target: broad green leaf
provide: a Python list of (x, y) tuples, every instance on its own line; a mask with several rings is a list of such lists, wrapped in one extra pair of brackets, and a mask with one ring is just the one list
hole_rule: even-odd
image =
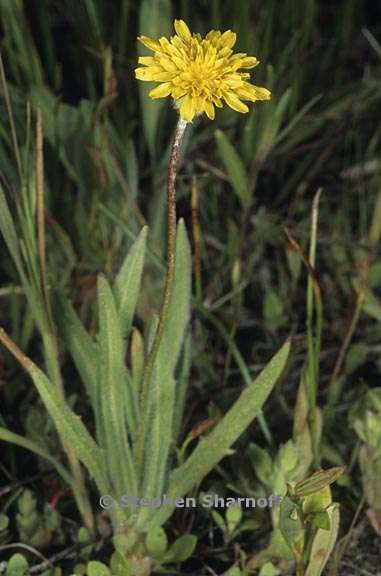
[(155, 558), (161, 558), (164, 554), (167, 548), (168, 542), (166, 534), (162, 527), (153, 526), (147, 533), (145, 542), (146, 548), (149, 554)]
[(28, 572), (29, 565), (25, 557), (18, 553), (12, 555), (8, 562), (6, 566), (6, 576), (23, 576)]
[(280, 505), (279, 528), (285, 540), (292, 551), (296, 561), (299, 562), (302, 556), (304, 545), (304, 531), (302, 522), (297, 513), (298, 505), (287, 496), (284, 496)]
[(0, 534), (8, 528), (9, 523), (9, 519), (6, 515), (1, 513), (0, 516)]
[(162, 562), (176, 562), (178, 563), (183, 562), (189, 558), (193, 553), (195, 549), (197, 542), (197, 536), (190, 534), (185, 534), (177, 539), (171, 547), (165, 556)]
[(252, 200), (252, 187), (249, 182), (248, 176), (243, 162), (228, 138), (221, 130), (215, 130), (215, 137), (219, 154), (222, 161), (226, 169), (232, 185), (235, 192), (244, 207), (248, 207)]
[(338, 504), (333, 503), (327, 510), (330, 523), (330, 530), (318, 529), (313, 542), (310, 554), (309, 562), (304, 576), (321, 576), (322, 574), (336, 542), (339, 528), (339, 519), (340, 517)]
[(234, 532), (234, 531), (237, 526), (241, 521), (242, 517), (242, 510), (241, 506), (229, 506), (226, 513), (226, 521), (228, 530), (230, 533)]
[(101, 562), (97, 561), (90, 561), (87, 566), (87, 570), (86, 572), (87, 576), (111, 576), (111, 573), (109, 569), (106, 565)]
[(95, 408), (96, 404), (97, 370), (97, 365), (99, 354), (98, 345), (91, 338), (85, 329), (69, 301), (63, 293), (59, 293), (57, 300), (57, 324), (63, 335), (67, 346), (82, 380), (90, 397), (93, 408)]
[[(257, 417), (283, 370), (289, 355), (290, 344), (288, 340), (262, 371), (252, 384), (245, 388), (235, 403), (207, 437), (202, 439), (184, 464), (178, 468), (171, 474), (166, 495), (174, 497), (181, 497), (188, 493), (195, 485), (199, 484), (206, 474), (223, 458), (228, 454), (231, 447), (253, 420)], [(163, 523), (171, 514), (171, 510), (160, 509), (156, 512), (152, 522), (158, 524)]]
[(262, 567), (260, 571), (258, 576), (279, 576), (281, 573), (279, 569), (274, 566), (271, 562), (266, 562)]
[(120, 496), (128, 490), (130, 494), (136, 494), (137, 487), (135, 471), (125, 425), (125, 416), (128, 412), (128, 424), (130, 432), (134, 432), (136, 424), (135, 402), (131, 386), (128, 391), (129, 401), (126, 402), (125, 387), (127, 382), (124, 363), (124, 349), (116, 304), (110, 287), (104, 276), (98, 276), (97, 291), (99, 322), (99, 333), (98, 337), (100, 350), (99, 365), (99, 392), (100, 412), (102, 416), (102, 425), (106, 441), (105, 449), (109, 469), (109, 473), (116, 488), (117, 495)]
[(29, 439), (5, 429), (7, 428), (0, 427), (0, 440), (14, 444), (24, 448), (46, 460), (54, 467), (65, 483), (73, 489), (75, 489), (75, 484), (73, 479), (62, 464), (37, 444)]
[(225, 574), (224, 572), (224, 576), (243, 576), (243, 574), (239, 566), (233, 566), (233, 567), (229, 569)]
[(113, 291), (115, 296), (121, 329), (122, 337), (125, 338), (128, 334), (130, 330), (140, 290), (141, 279), (143, 270), (146, 243), (148, 227), (144, 227), (137, 238), (129, 251), (119, 272), (115, 279), (113, 286)]
[(113, 576), (129, 576), (129, 568), (127, 559), (119, 552), (117, 551), (112, 554), (110, 564), (110, 568)]
[[(139, 35), (144, 35), (154, 39), (158, 39), (162, 36), (168, 37), (171, 32), (172, 17), (171, 0), (143, 0), (140, 2), (139, 25)], [(157, 130), (159, 118), (162, 109), (166, 103), (166, 99), (153, 100), (148, 96), (148, 92), (157, 84), (139, 81), (140, 99), (143, 121), (143, 129), (145, 137), (150, 153), (152, 157), (160, 157), (160, 152), (157, 148)], [(152, 52), (138, 43), (138, 52), (139, 56), (146, 55), (152, 56)]]
[(263, 448), (252, 442), (249, 446), (248, 453), (250, 461), (259, 480), (266, 486), (271, 486), (274, 478), (273, 461), (269, 453)]
[(307, 515), (312, 513), (317, 512), (325, 511), (330, 504), (332, 504), (332, 498), (330, 486), (325, 486), (325, 487), (303, 498), (302, 505), (303, 513)]

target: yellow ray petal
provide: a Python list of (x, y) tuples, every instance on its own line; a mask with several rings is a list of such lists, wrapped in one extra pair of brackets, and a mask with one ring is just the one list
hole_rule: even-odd
[(138, 41), (148, 48), (154, 51), (161, 51), (161, 47), (159, 42), (152, 39), (146, 36), (142, 35), (143, 36), (138, 37)]
[(166, 82), (159, 85), (153, 89), (149, 92), (149, 96), (154, 99), (166, 97), (170, 95), (171, 93), (171, 84), (170, 82)]
[(234, 93), (230, 92), (226, 92), (223, 96), (224, 100), (225, 100), (229, 107), (238, 112), (242, 113), (246, 113), (250, 110), (249, 109)]
[(147, 67), (143, 68), (136, 68), (135, 71), (135, 76), (138, 80), (145, 81), (154, 81), (155, 74), (157, 74), (157, 70), (155, 68), (151, 67)]
[(195, 116), (195, 102), (193, 98), (193, 97), (188, 94), (182, 99), (180, 109), (180, 114), (183, 119), (187, 121), (192, 121), (194, 116)]
[(155, 64), (155, 60), (154, 57), (148, 57), (150, 56), (142, 57), (142, 56), (138, 58), (138, 63), (147, 66), (153, 65)]
[(182, 20), (175, 20), (174, 23), (174, 27), (176, 32), (179, 37), (187, 43), (191, 40), (192, 36), (190, 31), (186, 23)]
[(215, 110), (212, 102), (206, 100), (204, 104), (204, 110), (210, 120), (214, 120), (215, 116)]
[(260, 87), (253, 85), (252, 85), (255, 90), (257, 100), (267, 100), (271, 99), (271, 91), (267, 89), (264, 87)]
[(256, 67), (259, 63), (259, 59), (258, 61), (256, 57), (250, 57), (246, 56), (245, 58), (242, 58), (240, 68), (252, 68)]
[(224, 32), (219, 40), (219, 46), (224, 47), (231, 48), (235, 45), (236, 41), (236, 34), (230, 30)]

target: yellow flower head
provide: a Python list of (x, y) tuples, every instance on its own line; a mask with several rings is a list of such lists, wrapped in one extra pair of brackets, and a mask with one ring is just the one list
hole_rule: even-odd
[(266, 88), (254, 86), (247, 81), (250, 77), (249, 73), (237, 70), (254, 68), (259, 62), (255, 57), (250, 57), (243, 53), (234, 54), (232, 49), (236, 41), (236, 34), (229, 30), (223, 33), (212, 29), (204, 39), (198, 34), (192, 34), (184, 21), (175, 19), (174, 25), (176, 34), (169, 39), (163, 37), (156, 41), (143, 35), (137, 39), (155, 53), (153, 57), (140, 57), (138, 61), (143, 66), (135, 70), (136, 78), (145, 81), (153, 81), (161, 83), (149, 92), (149, 96), (154, 99), (172, 96), (179, 107), (181, 117), (186, 121), (192, 121), (195, 115), (205, 113), (212, 121), (215, 116), (214, 106), (222, 107), (224, 102), (234, 110), (245, 114), (250, 109), (241, 101), (269, 100), (272, 94)]

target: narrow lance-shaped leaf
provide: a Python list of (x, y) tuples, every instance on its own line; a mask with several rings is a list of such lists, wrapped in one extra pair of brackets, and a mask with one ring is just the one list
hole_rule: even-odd
[[(270, 394), (286, 363), (290, 349), (290, 342), (287, 341), (254, 381), (251, 385), (244, 389), (240, 396), (232, 407), (217, 425), (210, 435), (201, 441), (184, 464), (174, 471), (171, 476), (166, 494), (174, 498), (184, 496), (208, 474), (217, 463), (225, 456), (232, 445), (259, 413), (264, 403)], [(152, 520), (152, 524), (162, 524), (171, 514), (171, 509), (163, 508), (156, 512)]]
[(177, 363), (184, 340), (185, 332), (190, 320), (191, 280), (192, 265), (191, 250), (184, 220), (180, 219), (178, 223), (176, 241), (175, 269), (173, 295), (169, 306), (167, 322), (160, 349), (159, 354), (170, 366), (173, 371), (176, 367)]
[(62, 292), (58, 297), (58, 307), (57, 321), (59, 329), (61, 330), (68, 348), (81, 378), (85, 386), (91, 400), (93, 408), (95, 406), (96, 398), (97, 374), (97, 363), (99, 355), (98, 345), (92, 339), (85, 329), (69, 301)]
[(102, 463), (103, 457), (102, 452), (88, 432), (81, 420), (68, 406), (62, 396), (55, 388), (43, 372), (27, 357), (22, 352), (9, 338), (3, 329), (0, 329), (0, 339), (28, 373), (32, 379), (49, 414), (53, 420), (57, 429), (63, 444), (68, 444), (86, 467), (97, 484), (100, 491), (103, 492), (108, 490), (108, 484)]
[(131, 327), (137, 301), (139, 294), (144, 261), (145, 252), (148, 227), (144, 227), (129, 251), (125, 260), (114, 282), (113, 289), (119, 314), (119, 320), (121, 328), (122, 338), (126, 337)]
[(215, 135), (218, 151), (227, 171), (234, 190), (239, 199), (244, 207), (248, 207), (252, 200), (252, 187), (249, 181), (245, 167), (240, 157), (226, 135), (220, 130), (216, 130)]
[(40, 446), (28, 438), (22, 436), (0, 426), (0, 440), (17, 445), (30, 451), (44, 459), (54, 467), (65, 483), (75, 491), (76, 485), (73, 478), (59, 461)]
[(1, 185), (0, 186), (0, 230), (2, 234), (8, 249), (17, 268), (19, 273), (22, 269), (20, 253), (17, 236), (12, 217)]
[(127, 431), (125, 425), (125, 409), (129, 409), (129, 423), (132, 429), (136, 424), (132, 410), (133, 406), (132, 394), (130, 396), (130, 402), (126, 405), (124, 385), (126, 385), (124, 359), (123, 344), (116, 306), (111, 289), (105, 277), (100, 275), (98, 279), (97, 291), (99, 318), (99, 343), (100, 347), (99, 370), (99, 398), (102, 417), (102, 426), (105, 434), (106, 442), (105, 446), (110, 476), (120, 497), (125, 491), (126, 484), (130, 493), (135, 494), (137, 488), (135, 471), (127, 436)]
[[(174, 371), (183, 342), (186, 329), (190, 316), (191, 278), (191, 252), (184, 221), (180, 220), (177, 228), (174, 283), (174, 287), (163, 338), (159, 350), (153, 376), (154, 380), (150, 390), (151, 395), (148, 400), (152, 408), (152, 415), (149, 420), (149, 425), (145, 442), (145, 467), (143, 487), (145, 497), (154, 497), (162, 492), (166, 473), (170, 447), (173, 441), (173, 413), (176, 400)], [(145, 515), (144, 510), (141, 515)]]

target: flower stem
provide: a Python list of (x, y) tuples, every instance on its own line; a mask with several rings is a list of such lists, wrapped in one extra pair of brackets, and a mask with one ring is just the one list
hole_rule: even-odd
[(136, 451), (137, 472), (140, 477), (142, 476), (144, 455), (146, 429), (148, 420), (149, 410), (149, 388), (152, 383), (152, 377), (155, 363), (162, 339), (168, 315), (169, 308), (173, 291), (175, 267), (176, 235), (176, 190), (175, 186), (179, 156), (187, 122), (180, 117), (177, 124), (172, 145), (169, 162), (167, 185), (167, 261), (166, 276), (163, 299), (162, 302), (159, 321), (152, 346), (147, 361), (143, 377), (141, 400), (141, 416), (139, 429), (137, 438)]

